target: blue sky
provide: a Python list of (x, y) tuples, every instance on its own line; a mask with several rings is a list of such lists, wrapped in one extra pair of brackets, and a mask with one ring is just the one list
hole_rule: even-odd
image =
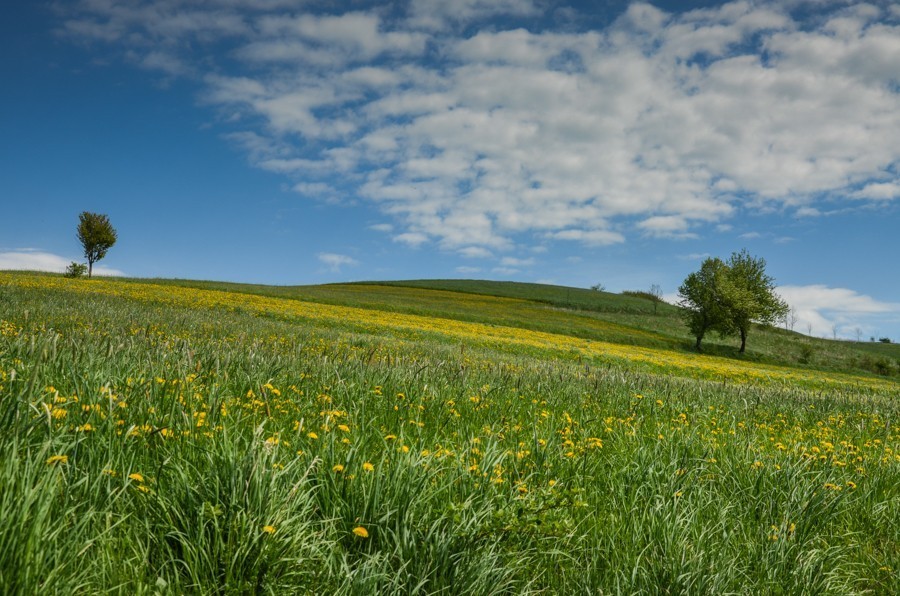
[(480, 278), (541, 282), (587, 287), (599, 282), (612, 291), (660, 287), (669, 296), (705, 256), (726, 256), (743, 248), (764, 259), (799, 319), (794, 329), (823, 336), (900, 338), (900, 285), (896, 271), (900, 193), (900, 7), (889, 1), (632, 2), (572, 3), (549, 0), (411, 0), (393, 3), (274, 0), (6, 2), (0, 10), (0, 206), (0, 268), (59, 269), (81, 255), (74, 231), (79, 211), (106, 212), (119, 233), (119, 241), (98, 269), (103, 273), (289, 284), (381, 279)]

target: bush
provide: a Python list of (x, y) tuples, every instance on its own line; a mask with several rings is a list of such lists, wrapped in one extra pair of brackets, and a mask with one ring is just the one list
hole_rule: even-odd
[(74, 278), (78, 278), (83, 276), (87, 271), (87, 265), (73, 261), (68, 265), (64, 274), (65, 277)]
[(878, 341), (882, 343), (888, 344), (892, 343), (890, 338), (886, 337), (880, 337)]

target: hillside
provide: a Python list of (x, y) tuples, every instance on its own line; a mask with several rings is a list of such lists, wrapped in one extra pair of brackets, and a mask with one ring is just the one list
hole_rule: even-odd
[[(846, 369), (827, 371), (775, 363), (776, 351), (736, 359), (732, 345), (720, 345), (723, 356), (690, 352), (671, 308), (654, 315), (631, 298), (541, 286), (454, 282), (277, 287), (168, 280), (66, 279), (59, 276), (0, 272), (0, 517), (0, 593), (330, 593), (337, 594), (776, 593), (897, 593), (900, 588), (900, 435), (892, 424), (900, 414), (900, 384), (894, 378)], [(760, 348), (794, 337), (778, 330), (755, 330)], [(846, 344), (828, 346), (847, 363), (859, 353)]]
[[(680, 317), (678, 307), (661, 302), (655, 311), (652, 301), (629, 296), (580, 288), (516, 282), (465, 280), (424, 280), (361, 282), (312, 286), (272, 286), (185, 280), (142, 280), (155, 283), (250, 294), (335, 305), (350, 306), (506, 326), (628, 345), (670, 349), (687, 355), (694, 354), (693, 341)], [(812, 337), (778, 328), (756, 326), (749, 339), (747, 354), (737, 355), (738, 340), (711, 335), (704, 341), (704, 353), (730, 359), (832, 372), (843, 372), (900, 379), (900, 345), (862, 342), (837, 341)]]

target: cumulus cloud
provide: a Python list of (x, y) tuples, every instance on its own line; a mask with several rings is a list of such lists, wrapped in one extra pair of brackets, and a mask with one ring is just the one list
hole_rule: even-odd
[(318, 260), (327, 266), (331, 271), (336, 272), (340, 271), (343, 266), (354, 266), (360, 264), (357, 260), (348, 256), (334, 253), (319, 253), (317, 256)]
[(229, 116), (229, 138), (243, 147), (254, 165), (290, 178), (300, 193), (328, 198), (332, 187), (374, 204), (394, 225), (394, 240), (414, 247), (429, 243), (454, 251), (507, 252), (524, 238), (602, 246), (621, 243), (634, 236), (694, 238), (704, 229), (728, 230), (734, 215), (789, 208), (800, 217), (813, 217), (846, 203), (884, 205), (900, 197), (900, 22), (895, 10), (851, 1), (818, 3), (812, 18), (806, 2), (736, 1), (698, 10), (667, 12), (646, 3), (634, 2), (608, 27), (593, 30), (570, 19), (565, 29), (556, 29), (544, 3), (529, 0), (421, 0), (392, 4), (359, 2), (345, 12), (278, 0), (142, 1), (82, 0), (63, 10), (60, 31), (71, 38), (106, 44), (134, 63), (170, 76), (188, 76), (202, 87), (203, 102)]
[(780, 286), (776, 290), (794, 310), (797, 320), (795, 330), (806, 333), (810, 331), (813, 335), (832, 337), (836, 330), (838, 337), (855, 338), (857, 329), (867, 336), (877, 332), (875, 321), (900, 321), (900, 303), (883, 302), (846, 288), (833, 288), (823, 285), (810, 285), (808, 286)]
[[(0, 270), (24, 270), (63, 273), (71, 262), (81, 260), (65, 257), (36, 249), (19, 249), (11, 251), (0, 252)], [(124, 276), (125, 274), (120, 270), (95, 263), (92, 274), (99, 276)]]

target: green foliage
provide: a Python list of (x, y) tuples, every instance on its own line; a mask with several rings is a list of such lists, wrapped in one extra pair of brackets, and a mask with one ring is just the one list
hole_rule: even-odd
[(727, 267), (719, 258), (708, 258), (702, 263), (699, 271), (689, 274), (678, 290), (684, 318), (689, 330), (696, 339), (696, 349), (700, 349), (702, 340), (708, 332), (714, 330), (722, 334), (730, 333), (732, 327), (724, 290)]
[(110, 223), (107, 215), (84, 211), (79, 216), (79, 223), (77, 229), (77, 237), (83, 248), (85, 257), (88, 262), (88, 277), (92, 277), (92, 267), (95, 262), (105, 257), (106, 253), (115, 243), (117, 239), (117, 233)]
[(67, 267), (64, 276), (70, 278), (79, 278), (83, 276), (87, 271), (87, 267), (85, 264), (72, 261)]
[(723, 336), (737, 334), (741, 337), (740, 353), (745, 352), (746, 340), (752, 323), (771, 324), (783, 318), (789, 310), (788, 305), (774, 293), (774, 280), (765, 273), (765, 260), (750, 255), (745, 249), (738, 253), (733, 253), (727, 262), (714, 258), (708, 258), (701, 265), (700, 271), (690, 274), (679, 289), (679, 293), (687, 324), (693, 335), (697, 338), (696, 347), (700, 348), (702, 338), (709, 330), (715, 330)]
[(752, 257), (745, 249), (738, 253), (733, 253), (726, 265), (726, 273), (724, 277), (723, 292), (730, 320), (729, 327), (739, 333), (741, 338), (740, 352), (744, 352), (751, 323), (772, 324), (781, 319), (789, 312), (789, 306), (774, 292), (775, 286), (774, 279), (765, 273), (765, 261), (761, 258)]

